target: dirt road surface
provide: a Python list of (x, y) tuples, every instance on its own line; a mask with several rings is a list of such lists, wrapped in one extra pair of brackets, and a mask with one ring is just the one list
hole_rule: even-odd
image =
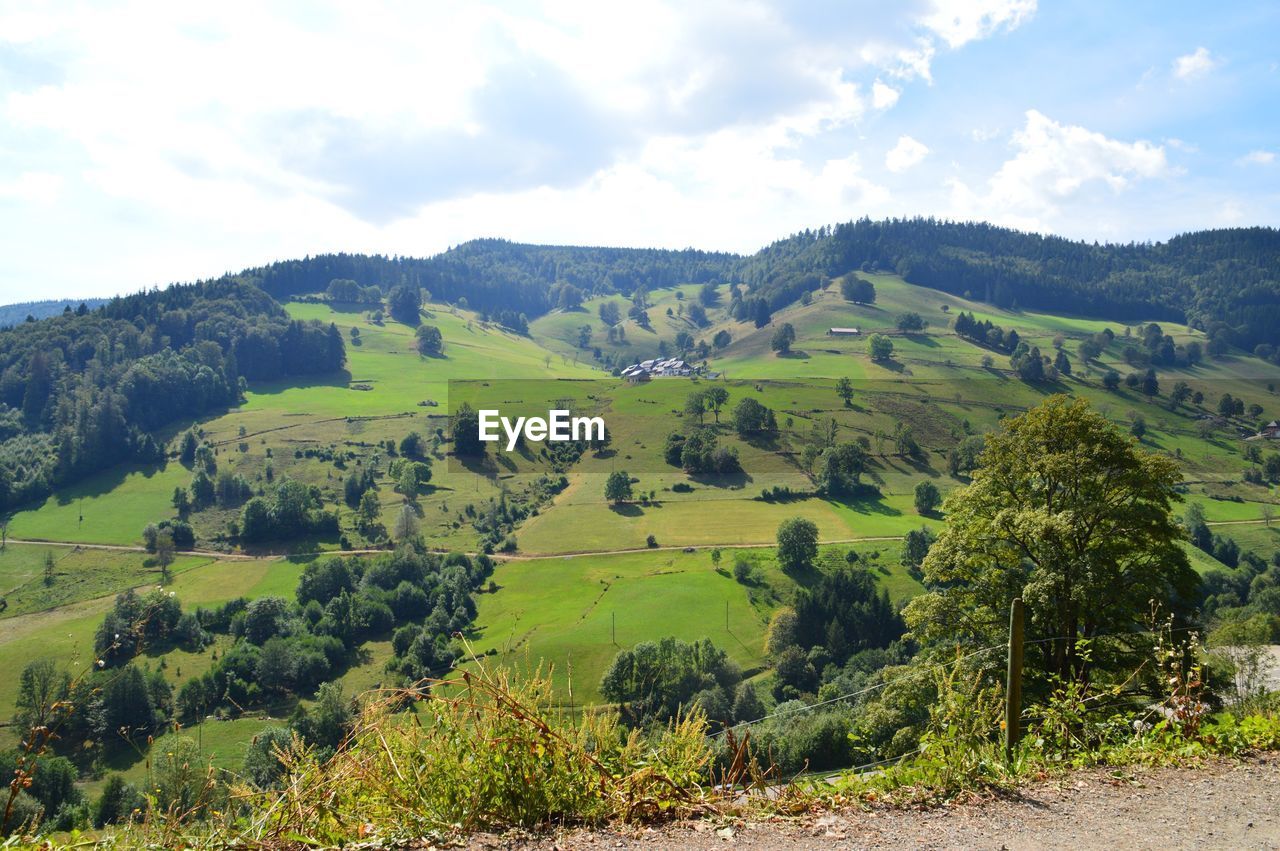
[(572, 831), (535, 839), (487, 836), (474, 839), (470, 849), (526, 849), (565, 851), (619, 849), (682, 849), (726, 851), (737, 848), (794, 850), (883, 849), (1141, 849), (1280, 849), (1280, 753), (1240, 762), (1218, 762), (1200, 768), (1096, 770), (1074, 773), (1063, 779), (1034, 784), (1007, 798), (921, 810), (877, 807), (814, 815), (789, 821), (679, 824), (634, 832)]

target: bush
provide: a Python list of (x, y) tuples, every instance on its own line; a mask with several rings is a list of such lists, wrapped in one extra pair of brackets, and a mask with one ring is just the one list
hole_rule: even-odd
[(119, 773), (113, 773), (107, 778), (101, 794), (95, 803), (93, 811), (93, 824), (99, 828), (111, 824), (121, 824), (142, 816), (146, 807), (146, 802), (142, 794)]
[(848, 710), (811, 710), (802, 701), (791, 701), (777, 705), (774, 711), (776, 716), (764, 723), (752, 726), (751, 751), (764, 763), (772, 762), (783, 776), (792, 776), (807, 769), (819, 771), (845, 767), (852, 763), (852, 747), (849, 737), (853, 725)]

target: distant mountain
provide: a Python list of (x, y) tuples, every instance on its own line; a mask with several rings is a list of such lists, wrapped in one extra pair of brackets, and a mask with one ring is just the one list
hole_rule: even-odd
[(1192, 232), (1154, 243), (1099, 244), (1023, 232), (984, 223), (967, 223), (918, 218), (875, 221), (864, 219), (796, 234), (743, 259), (738, 271), (754, 297), (764, 298), (776, 310), (821, 285), (823, 279), (853, 272), (880, 269), (895, 272), (909, 282), (988, 302), (1004, 308), (1021, 308), (1118, 320), (1168, 320), (1185, 322), (1206, 331), (1217, 345), (1231, 344), (1247, 349), (1280, 344), (1280, 231), (1267, 227), (1237, 228)]
[(13, 304), (0, 306), (0, 327), (9, 327), (25, 321), (29, 316), (38, 320), (62, 314), (69, 306), (74, 312), (82, 303), (91, 310), (105, 304), (107, 299), (85, 299), (47, 300)]
[[(830, 279), (862, 270), (892, 270), (908, 281), (1009, 308), (1021, 308), (1121, 320), (1183, 321), (1207, 332), (1217, 345), (1280, 348), (1280, 231), (1265, 226), (1192, 232), (1154, 243), (1101, 244), (1023, 232), (988, 224), (917, 218), (853, 221), (794, 234), (745, 257), (721, 252), (521, 244), (499, 239), (475, 239), (428, 258), (336, 253), (283, 261), (225, 276), (222, 281), (253, 284), (281, 302), (300, 295), (323, 293), (334, 278), (387, 290), (402, 284), (429, 290), (436, 301), (464, 304), (482, 313), (534, 317), (592, 295), (659, 288), (682, 282), (739, 282), (748, 285), (743, 295), (758, 310), (779, 310)], [(76, 300), (57, 300), (0, 307), (0, 327), (59, 314)], [(85, 300), (91, 309), (103, 300)]]
[(739, 259), (737, 255), (688, 249), (678, 250), (534, 245), (494, 239), (475, 239), (428, 258), (349, 254), (331, 254), (286, 261), (244, 271), (234, 278), (254, 284), (282, 302), (293, 296), (323, 292), (332, 279), (352, 279), (362, 286), (378, 286), (385, 291), (402, 283), (431, 291), (433, 299), (454, 304), (465, 298), (467, 306), (480, 312), (513, 311), (533, 318), (561, 305), (566, 285), (584, 295), (602, 292), (632, 293), (638, 286), (650, 290), (682, 283), (727, 280)]
[(749, 285), (743, 296), (757, 314), (782, 308), (833, 278), (858, 271), (879, 269), (896, 272), (907, 281), (1009, 308), (1021, 308), (1121, 320), (1184, 321), (1207, 332), (1217, 345), (1280, 347), (1280, 231), (1265, 226), (1192, 232), (1154, 243), (1100, 244), (1023, 232), (988, 224), (917, 218), (875, 221), (864, 219), (795, 234), (747, 256), (702, 251), (530, 245), (495, 239), (473, 240), (429, 258), (335, 254), (280, 262), (240, 273), (235, 279), (255, 284), (278, 299), (323, 291), (335, 277), (386, 290), (401, 283), (426, 289), (439, 301), (465, 303), (482, 312), (509, 311), (535, 317), (585, 295), (661, 288), (679, 282), (739, 282)]

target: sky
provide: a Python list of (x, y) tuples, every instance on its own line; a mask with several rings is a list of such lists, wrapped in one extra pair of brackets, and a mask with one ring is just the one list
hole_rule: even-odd
[(999, 0), (593, 2), (85, 3), (0, 2), (0, 302), (111, 295), (310, 254), (343, 251), (425, 256), (478, 236), (537, 242), (752, 251), (798, 230), (856, 218), (918, 215), (978, 220), (1097, 241), (1160, 240), (1191, 229), (1280, 224), (1280, 4)]

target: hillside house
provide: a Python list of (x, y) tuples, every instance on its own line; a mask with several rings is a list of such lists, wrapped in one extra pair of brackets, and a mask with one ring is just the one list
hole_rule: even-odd
[(654, 377), (688, 377), (695, 373), (695, 368), (682, 359), (673, 358), (651, 359), (630, 365), (621, 370), (620, 375), (632, 382), (646, 381)]
[(832, 327), (828, 329), (827, 336), (860, 336), (860, 329), (848, 327)]

